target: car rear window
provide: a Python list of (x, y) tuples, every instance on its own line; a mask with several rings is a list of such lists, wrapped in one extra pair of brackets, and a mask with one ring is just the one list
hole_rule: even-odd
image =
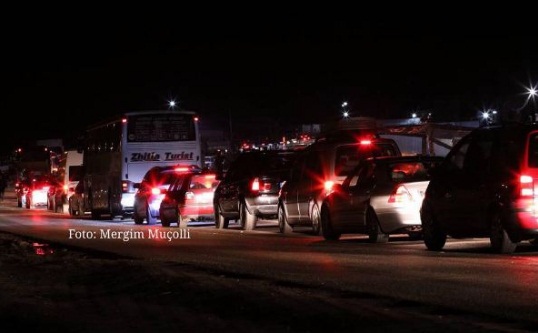
[(429, 180), (428, 166), (421, 162), (403, 162), (401, 163), (396, 163), (388, 165), (389, 176), (392, 181), (397, 182), (422, 181), (425, 180)]
[(364, 144), (356, 145), (357, 144), (341, 146), (336, 149), (335, 159), (335, 171), (337, 176), (345, 176), (355, 168), (359, 163), (361, 159), (365, 159), (370, 157), (391, 156), (399, 156), (399, 153), (393, 145), (385, 143), (373, 143), (370, 145), (362, 145)]

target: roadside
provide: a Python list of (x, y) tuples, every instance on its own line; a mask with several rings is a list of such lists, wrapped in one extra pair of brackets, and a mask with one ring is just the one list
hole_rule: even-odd
[[(184, 330), (190, 332), (227, 331), (240, 332), (334, 332), (373, 331), (412, 332), (422, 331), (465, 332), (524, 332), (532, 329), (513, 323), (507, 323), (400, 300), (377, 297), (372, 294), (346, 293), (333, 290), (319, 290), (306, 286), (248, 276), (231, 275), (226, 272), (212, 271), (170, 262), (150, 261), (121, 257), (105, 253), (82, 251), (56, 244), (42, 244), (34, 240), (0, 232), (0, 317), (5, 325), (1, 332), (25, 332), (30, 330), (76, 332), (116, 332)], [(2, 205), (16, 205), (9, 195), (0, 205), (0, 219)]]

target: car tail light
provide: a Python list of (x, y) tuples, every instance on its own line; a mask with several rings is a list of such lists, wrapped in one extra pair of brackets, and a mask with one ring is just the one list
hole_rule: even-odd
[(160, 188), (155, 187), (151, 189), (151, 194), (153, 195), (157, 195), (161, 194), (161, 192)]
[(250, 190), (253, 192), (262, 191), (267, 191), (271, 190), (272, 186), (273, 185), (269, 182), (265, 182), (262, 180), (258, 178), (254, 178), (250, 186)]
[(260, 189), (260, 183), (259, 178), (256, 178), (252, 181), (251, 186), (251, 191), (259, 191)]
[(324, 184), (324, 188), (327, 192), (331, 191), (335, 183), (333, 182), (335, 181), (330, 180), (329, 181), (325, 181)]
[(123, 193), (127, 193), (129, 190), (129, 182), (127, 181), (122, 181), (122, 191)]
[(534, 182), (532, 177), (527, 175), (521, 175), (520, 178), (520, 186), (521, 190), (520, 191), (520, 195), (523, 197), (530, 197), (534, 196)]
[(408, 190), (403, 186), (401, 185), (397, 187), (393, 193), (389, 196), (388, 203), (403, 203), (407, 202), (412, 201), (412, 199), (411, 195)]
[(362, 139), (364, 140), (360, 140), (360, 144), (363, 145), (371, 145), (372, 143), (372, 141), (367, 139)]
[(67, 194), (69, 192), (69, 188), (68, 185), (63, 185), (64, 194), (65, 192)]

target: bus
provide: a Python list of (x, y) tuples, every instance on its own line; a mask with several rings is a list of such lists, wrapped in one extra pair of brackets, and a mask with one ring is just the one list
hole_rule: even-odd
[(91, 212), (92, 219), (99, 219), (102, 214), (110, 215), (112, 219), (117, 216), (124, 218), (132, 216), (134, 205), (135, 184), (140, 183), (144, 175), (151, 167), (173, 165), (195, 165), (202, 168), (203, 161), (197, 113), (190, 111), (164, 110), (166, 111), (138, 111), (128, 112), (109, 120), (88, 127), (85, 133), (83, 144), (84, 186), (84, 200), (85, 210)]

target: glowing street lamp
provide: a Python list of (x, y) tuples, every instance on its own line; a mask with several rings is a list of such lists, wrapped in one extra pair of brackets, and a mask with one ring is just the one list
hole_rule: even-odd
[(169, 103), (169, 108), (173, 110), (176, 106), (176, 104), (175, 100), (170, 100)]
[(342, 113), (344, 118), (348, 118), (349, 116), (349, 111), (347, 109), (348, 104), (347, 101), (344, 101), (341, 106), (342, 108)]

